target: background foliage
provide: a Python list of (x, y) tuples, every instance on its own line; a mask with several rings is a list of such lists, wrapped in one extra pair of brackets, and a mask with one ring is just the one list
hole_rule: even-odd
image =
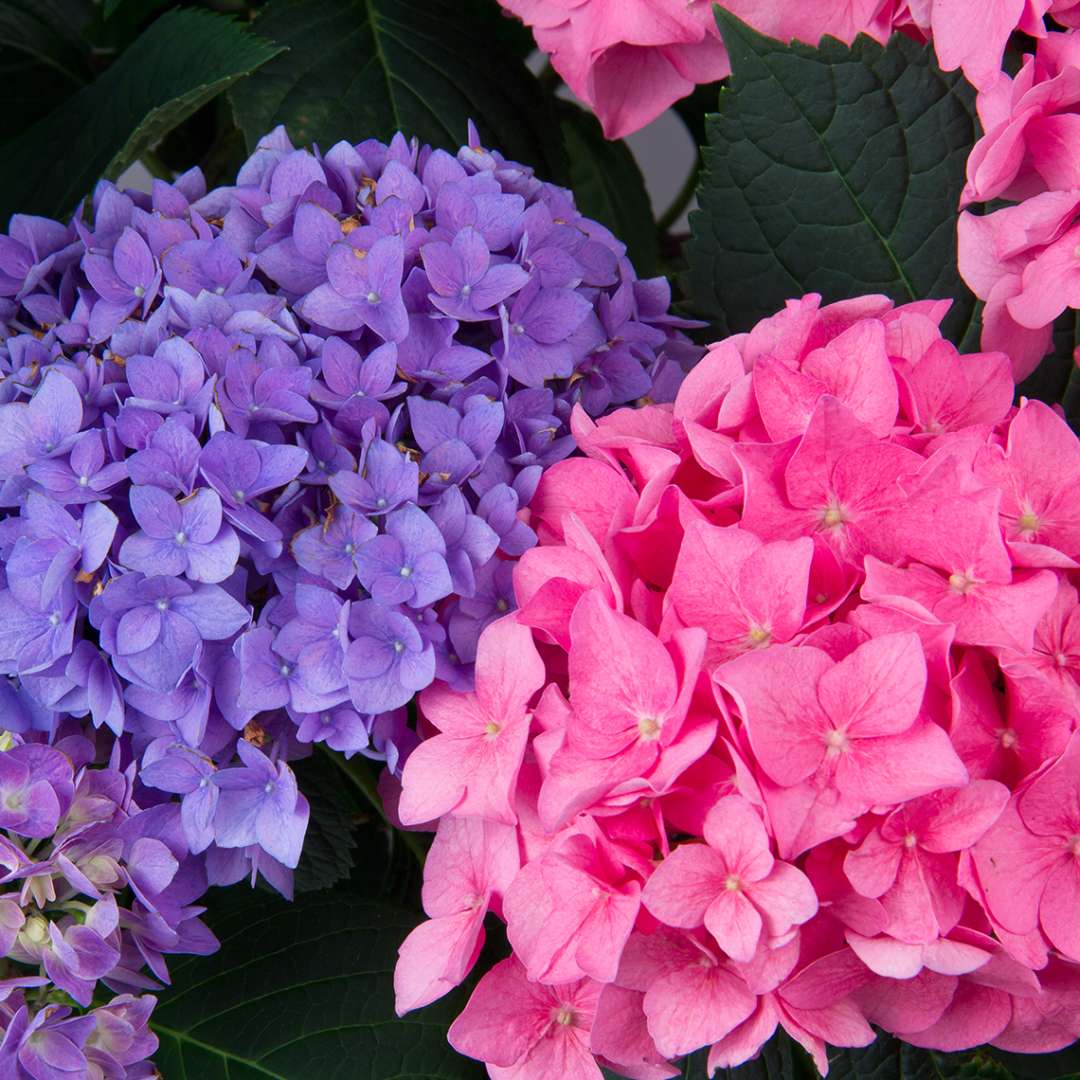
[[(227, 180), (264, 132), (283, 122), (297, 144), (390, 137), (398, 129), (434, 145), (456, 149), (473, 119), (484, 141), (576, 191), (579, 207), (624, 239), (640, 273), (681, 273), (683, 308), (710, 321), (713, 337), (746, 329), (789, 297), (817, 290), (829, 301), (878, 290), (901, 302), (931, 296), (952, 298), (948, 329), (970, 349), (978, 344), (979, 306), (956, 273), (955, 219), (965, 160), (979, 130), (970, 92), (961, 79), (937, 69), (930, 50), (900, 37), (884, 48), (864, 38), (853, 45), (783, 46), (722, 15), (721, 25), (735, 71), (728, 87), (702, 87), (676, 109), (705, 153), (690, 238), (671, 232), (681, 204), (654, 220), (639, 169), (623, 142), (605, 142), (595, 119), (561, 95), (550, 70), (535, 77), (525, 64), (532, 38), (489, 0), (212, 0), (180, 6), (160, 0), (0, 0), (0, 213), (72, 214), (100, 175), (114, 178), (136, 159), (165, 177), (199, 163), (212, 186)], [(300, 782), (312, 804), (312, 823), (292, 905), (264, 892), (220, 891), (207, 917), (224, 945), (215, 957), (180, 959), (153, 1021), (162, 1045), (156, 1062), (166, 1080), (395, 1080), (453, 1080), (484, 1075), (481, 1066), (452, 1054), (445, 1031), (469, 988), (400, 1021), (393, 1014), (392, 970), (398, 944), (418, 919), (420, 837), (397, 835), (379, 818), (370, 770), (318, 756), (300, 766)], [(1034, 1058), (982, 1051), (950, 1055), (917, 1050), (884, 1036), (864, 1051), (837, 1051), (829, 1074), (840, 1080), (984, 1080), (1080, 1076), (1077, 1050)], [(1064, 405), (1071, 420), (1080, 419), (1080, 381), (1072, 357), (1080, 329), (1072, 311), (1056, 326), (1055, 352), (1021, 388), (1024, 393)], [(782, 1036), (756, 1061), (725, 1073), (739, 1080), (791, 1080), (815, 1075), (806, 1055)], [(703, 1054), (684, 1062), (683, 1077), (705, 1076)], [(487, 949), (499, 954), (499, 929), (493, 926)]]

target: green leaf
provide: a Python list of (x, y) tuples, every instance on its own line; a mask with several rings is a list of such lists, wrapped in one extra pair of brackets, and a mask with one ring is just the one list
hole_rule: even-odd
[(295, 872), (294, 885), (296, 892), (309, 892), (327, 888), (349, 877), (354, 863), (353, 852), (356, 847), (352, 822), (356, 812), (356, 802), (341, 772), (321, 753), (296, 763), (294, 768), (299, 786), (310, 804), (310, 817), (300, 862)]
[(984, 1049), (959, 1053), (942, 1053), (911, 1046), (881, 1032), (869, 1047), (848, 1049), (829, 1049), (829, 1080), (1010, 1080), (1010, 1074)]
[(432, 145), (455, 149), (465, 142), (468, 119), (474, 120), (484, 140), (507, 156), (533, 166), (547, 178), (559, 180), (562, 170), (559, 134), (539, 84), (515, 53), (499, 46), (505, 32), (496, 4), (447, 0), (272, 0), (255, 22), (256, 31), (290, 49), (230, 92), (237, 121), (251, 148), (275, 123), (284, 123), (297, 144), (318, 143), (324, 150), (343, 138), (355, 143), (371, 136), (387, 140), (398, 130)]
[(1074, 354), (1080, 342), (1080, 312), (1068, 309), (1054, 324), (1053, 351), (1045, 357), (1035, 371), (1017, 386), (1017, 395), (1036, 399), (1052, 404), (1060, 404), (1064, 407), (1067, 419), (1080, 432), (1080, 370), (1075, 363)]
[(975, 300), (959, 277), (956, 264), (957, 204), (968, 154), (978, 133), (972, 92), (959, 73), (944, 74), (936, 67), (930, 50), (897, 33), (886, 48), (863, 36), (850, 48), (826, 38), (818, 50), (798, 43), (789, 46), (760, 35), (718, 8), (717, 17), (733, 66), (732, 86), (721, 93), (719, 114), (707, 118), (708, 140), (697, 214), (692, 214), (688, 285), (693, 309), (723, 333), (744, 330), (794, 296), (816, 290), (829, 302), (880, 291), (900, 302), (937, 296), (955, 299), (944, 329), (958, 340), (975, 313)]
[(75, 4), (65, 0), (0, 0), (0, 42), (5, 53), (10, 50), (25, 54), (51, 70), (53, 79), (67, 86), (69, 92), (90, 78), (89, 47), (78, 31), (90, 12), (89, 4), (81, 1)]
[(165, 1080), (396, 1080), (480, 1080), (485, 1072), (476, 1062), (458, 1056), (445, 1041), (448, 1024), (464, 1004), (461, 992), (399, 1020), (393, 1013), (392, 972), (399, 943), (422, 916), (332, 890), (300, 897), (292, 904), (265, 895), (223, 896), (210, 923), (222, 942), (222, 950), (211, 958), (182, 958), (172, 964), (173, 986), (161, 994), (151, 1023), (162, 1044), (154, 1060)]
[(1080, 1042), (1056, 1052), (1041, 1054), (1016, 1054), (994, 1049), (992, 1053), (1013, 1077), (1034, 1080), (1076, 1080), (1080, 1073)]
[(25, 132), (0, 147), (0, 221), (13, 212), (61, 215), (68, 213), (102, 175), (113, 177), (173, 128), (241, 76), (255, 69), (281, 51), (230, 20), (201, 10), (180, 9), (161, 16), (107, 71)]
[(606, 226), (627, 245), (629, 256), (640, 276), (647, 277), (656, 273), (657, 255), (656, 230), (649, 199), (640, 170), (625, 141), (606, 141), (596, 117), (571, 104), (561, 102), (559, 115), (569, 161), (570, 181), (578, 210)]

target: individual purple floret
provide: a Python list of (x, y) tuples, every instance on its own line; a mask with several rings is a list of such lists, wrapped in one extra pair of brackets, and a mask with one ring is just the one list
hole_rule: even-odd
[(280, 127), (263, 139), (232, 185), (209, 191), (197, 168), (144, 194), (103, 182), (68, 224), (17, 215), (0, 241), (0, 752), (0, 959), (0, 1077), (148, 1077), (156, 1041), (146, 1026), (171, 953), (211, 953), (217, 943), (199, 918), (205, 888), (260, 877), (290, 896), (309, 815), (289, 762), (314, 748), (385, 762), (387, 791), (416, 741), (409, 702), (438, 676), (466, 689), (480, 630), (513, 605), (513, 561), (536, 542), (527, 511), (542, 471), (571, 453), (570, 414), (578, 405), (592, 416), (640, 397), (668, 402), (699, 352), (682, 333), (665, 280), (639, 281), (621, 242), (576, 210), (571, 194), (481, 145), (474, 129), (456, 155), (397, 137), (298, 150)]

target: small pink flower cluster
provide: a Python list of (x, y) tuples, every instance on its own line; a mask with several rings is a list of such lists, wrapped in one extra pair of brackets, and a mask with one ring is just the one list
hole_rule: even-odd
[(400, 1013), (431, 1002), (462, 981), (478, 958), (488, 911), (504, 920), (513, 955), (485, 974), (449, 1034), (455, 1049), (484, 1061), (495, 1080), (599, 1080), (601, 1064), (639, 1080), (676, 1076), (669, 1061), (708, 1045), (710, 1070), (750, 1060), (780, 1025), (826, 1069), (825, 1045), (866, 1046), (876, 1024), (915, 1045), (952, 1051), (988, 1042), (1016, 1052), (1055, 1050), (1080, 1036), (1080, 680), (1080, 442), (1056, 412), (1033, 400), (1014, 408), (1009, 361), (1002, 353), (961, 354), (939, 334), (947, 302), (895, 306), (876, 295), (826, 307), (810, 295), (744, 333), (713, 345), (670, 404), (622, 410), (595, 424), (577, 410), (575, 436), (584, 454), (547, 471), (531, 505), (540, 544), (514, 570), (518, 611), (490, 625), (480, 640), (474, 693), (436, 684), (419, 698), (428, 735), (406, 763), (397, 811), (406, 826), (438, 821), (422, 891), (427, 920), (403, 944), (395, 978)]
[(1052, 346), (1052, 322), (1068, 308), (1080, 308), (1080, 32), (1053, 32), (1038, 42), (1035, 54), (1026, 56), (1015, 79), (1001, 72), (981, 88), (976, 102), (984, 133), (969, 157), (962, 206), (1006, 198), (1015, 204), (979, 216), (967, 210), (959, 219), (959, 269), (967, 284), (985, 302), (982, 347), (1009, 351), (1018, 380), (1030, 373)]
[[(698, 85), (715, 81), (730, 74), (729, 61), (714, 19), (712, 0), (499, 0), (500, 5), (532, 27), (538, 48), (550, 54), (552, 64), (576, 95), (596, 112), (608, 138), (620, 138), (641, 128)], [(884, 43), (895, 28), (922, 40), (933, 38), (940, 65), (947, 70), (960, 68), (973, 84), (980, 87), (998, 77), (1008, 39), (1016, 29), (1035, 37), (1045, 36), (1047, 15), (1063, 24), (1080, 24), (1080, 4), (1075, 0), (911, 0), (804, 0), (798, 3), (777, 0), (723, 0), (719, 5), (762, 33), (786, 41), (798, 40), (815, 46), (826, 34), (850, 44), (861, 33)]]

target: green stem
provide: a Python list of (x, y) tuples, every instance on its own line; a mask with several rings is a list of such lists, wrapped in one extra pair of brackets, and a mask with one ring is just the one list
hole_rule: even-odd
[(175, 177), (175, 172), (163, 162), (154, 150), (144, 150), (139, 159), (146, 168), (154, 177), (166, 180), (171, 182)]
[(657, 221), (657, 229), (661, 234), (667, 232), (681, 216), (693, 198), (697, 190), (701, 160), (699, 153), (693, 165), (682, 186), (668, 207)]
[(426, 855), (425, 849), (416, 833), (396, 829), (386, 813), (377, 790), (377, 786), (365, 759), (359, 756), (346, 759), (343, 755), (321, 745), (320, 748), (326, 755), (364, 796), (391, 831), (391, 836), (400, 837), (402, 842), (411, 852), (422, 868)]
[(562, 82), (561, 77), (554, 68), (549, 57), (538, 76), (538, 80), (544, 89), (554, 92)]

